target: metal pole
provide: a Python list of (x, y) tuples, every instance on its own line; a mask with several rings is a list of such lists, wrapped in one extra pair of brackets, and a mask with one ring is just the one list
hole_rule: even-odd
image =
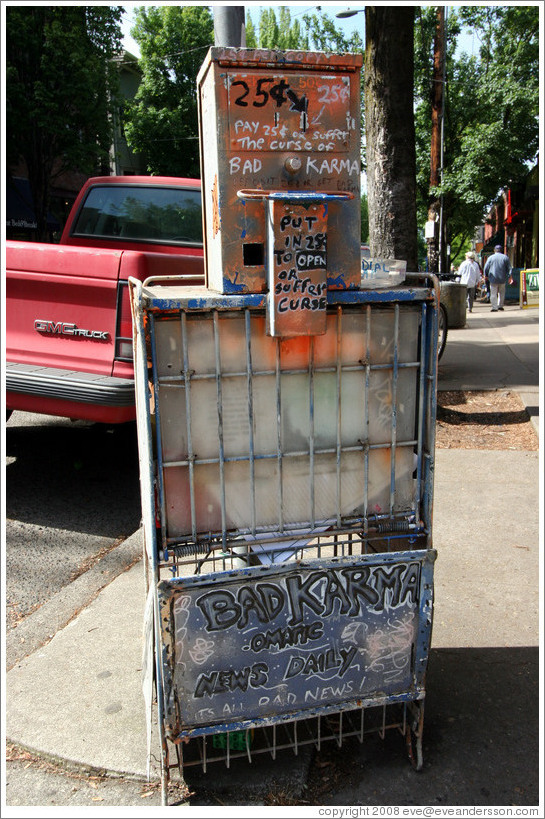
[(444, 270), (443, 243), (443, 235), (444, 223), (443, 218), (444, 196), (442, 188), (443, 184), (444, 170), (444, 131), (445, 109), (446, 83), (446, 53), (447, 49), (446, 36), (446, 21), (449, 9), (445, 6), (442, 22), (442, 98), (441, 121), (440, 144), (440, 181), (441, 187), (440, 202), (439, 235), (439, 271), (441, 274), (450, 272)]
[(244, 6), (218, 6), (214, 8), (214, 43), (216, 46), (235, 47), (246, 47), (245, 22), (245, 11)]

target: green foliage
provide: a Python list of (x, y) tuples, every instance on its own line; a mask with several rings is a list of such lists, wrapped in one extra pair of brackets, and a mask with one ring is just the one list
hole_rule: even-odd
[(247, 12), (245, 22), (246, 47), (252, 49), (258, 48), (258, 42), (255, 27), (249, 12)]
[(143, 157), (149, 173), (161, 175), (200, 177), (196, 78), (207, 51), (214, 41), (212, 16), (207, 6), (161, 6), (137, 8), (136, 23), (131, 33), (140, 46), (141, 54), (140, 66), (143, 72), (143, 78), (135, 99), (127, 104), (124, 115), (126, 139), (131, 148)]
[(361, 241), (363, 244), (367, 244), (369, 240), (369, 223), (368, 200), (367, 194), (363, 193), (361, 197)]
[[(516, 185), (528, 174), (528, 163), (535, 159), (538, 143), (539, 14), (536, 6), (473, 6), (449, 9), (448, 24), (447, 73), (443, 183), (444, 211), (453, 257), (459, 257), (473, 233), (475, 225), (479, 225), (501, 188)], [(435, 20), (434, 8), (427, 7), (418, 9), (415, 30), (415, 105), (418, 181), (419, 225), (425, 223), (429, 194), (430, 125), (433, 39)], [(478, 57), (455, 53), (457, 37), (462, 27), (470, 28), (481, 43)]]
[(290, 10), (284, 6), (279, 6), (278, 11), (278, 21), (274, 8), (263, 9), (260, 16), (257, 33), (249, 12), (246, 17), (246, 44), (248, 48), (260, 48), (286, 50), (308, 50), (308, 41), (301, 29), (300, 23), (296, 20), (292, 22)]
[(303, 15), (303, 21), (307, 30), (311, 50), (338, 53), (363, 53), (365, 49), (364, 43), (358, 32), (355, 32), (348, 37), (343, 34), (341, 30), (336, 27), (335, 21), (326, 14), (321, 12), (318, 14), (307, 14)]
[(340, 53), (356, 52), (363, 53), (364, 49), (363, 40), (357, 32), (347, 38), (336, 26), (334, 20), (322, 12), (302, 15), (301, 21), (293, 19), (289, 8), (285, 6), (275, 8), (263, 9), (259, 19), (257, 32), (249, 12), (246, 16), (246, 43), (248, 48), (261, 48), (287, 50), (310, 50)]
[(6, 10), (6, 146), (8, 163), (15, 166), (22, 160), (26, 161), (40, 234), (44, 235), (50, 183), (53, 176), (67, 170), (78, 170), (85, 173), (95, 173), (107, 160), (111, 139), (109, 101), (114, 90), (115, 74), (111, 59), (120, 48), (121, 36), (119, 23), (123, 9), (116, 6), (25, 6), (9, 6)]

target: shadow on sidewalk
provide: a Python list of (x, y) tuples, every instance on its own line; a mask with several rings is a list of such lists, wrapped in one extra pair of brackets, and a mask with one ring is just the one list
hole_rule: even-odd
[(51, 418), (49, 424), (42, 423), (34, 426), (17, 426), (15, 414), (6, 431), (7, 479), (6, 511), (7, 517), (36, 525), (106, 537), (117, 536), (119, 532), (133, 532), (138, 528), (141, 515), (136, 426), (130, 423), (111, 428), (105, 425), (81, 422), (75, 424), (64, 419)]
[[(437, 807), (466, 805), (485, 806), (537, 806), (539, 802), (539, 652), (537, 647), (511, 648), (443, 648), (430, 651), (424, 727), (424, 766), (421, 772), (415, 772), (408, 761), (402, 736), (395, 730), (386, 731), (384, 740), (371, 733), (361, 745), (356, 738), (349, 738), (339, 749), (334, 742), (324, 743), (320, 752), (313, 754), (307, 783), (299, 796), (284, 794), (273, 788), (261, 805), (428, 805)], [(244, 798), (245, 785), (258, 775), (259, 766), (235, 759), (230, 769), (210, 767), (205, 776), (187, 771), (187, 780), (193, 793), (190, 805), (218, 804), (220, 793), (222, 805), (249, 804)]]

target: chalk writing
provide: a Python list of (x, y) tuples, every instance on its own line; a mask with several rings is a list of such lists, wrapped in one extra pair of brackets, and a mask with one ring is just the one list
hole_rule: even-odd
[(306, 174), (313, 172), (320, 175), (324, 173), (331, 174), (341, 174), (346, 173), (350, 176), (355, 175), (359, 175), (361, 170), (359, 160), (342, 159), (336, 157), (329, 159), (317, 160), (307, 156), (306, 163)]
[(331, 649), (318, 653), (311, 652), (310, 655), (304, 657), (295, 655), (291, 656), (286, 669), (284, 678), (288, 679), (301, 674), (307, 676), (313, 675), (323, 672), (334, 670), (339, 677), (343, 677), (357, 653), (357, 648), (353, 646), (347, 649), (341, 647), (337, 650)]
[(379, 672), (390, 683), (403, 678), (410, 665), (412, 648), (414, 640), (414, 623), (412, 619), (394, 619), (388, 618), (386, 624), (372, 629), (369, 624), (360, 621), (347, 625), (343, 630), (341, 636), (344, 641), (352, 643), (354, 648), (364, 659), (367, 673)]
[(348, 130), (337, 128), (330, 128), (322, 131), (316, 129), (309, 133), (305, 131), (289, 129), (285, 124), (274, 126), (266, 123), (237, 119), (234, 124), (235, 137), (232, 142), (244, 151), (278, 150), (287, 151), (335, 151), (347, 144), (350, 134)]
[(247, 174), (258, 173), (262, 168), (262, 163), (260, 159), (256, 158), (242, 160), (242, 158), (237, 156), (232, 156), (229, 160), (229, 170), (231, 175), (240, 172), (243, 174)]
[(240, 670), (215, 671), (200, 674), (197, 683), (194, 694), (196, 698), (240, 690), (245, 693), (249, 687), (256, 688), (266, 685), (268, 678), (268, 665), (264, 663), (257, 663), (251, 666), (247, 666)]
[(408, 601), (416, 602), (419, 577), (419, 565), (410, 563), (387, 566), (335, 569), (311, 572), (307, 575), (292, 574), (287, 576), (282, 584), (262, 583), (238, 588), (236, 593), (228, 589), (214, 589), (198, 597), (195, 603), (204, 614), (207, 632), (223, 631), (232, 627), (243, 630), (254, 617), (259, 623), (269, 623), (282, 612), (289, 627), (303, 622), (306, 610), (322, 617), (330, 617), (334, 611), (354, 618), (367, 608), (375, 610), (394, 609)]
[(430, 578), (424, 557), (414, 555), (382, 561), (369, 555), (354, 562), (323, 561), (306, 566), (227, 574), (221, 583), (181, 577), (174, 582), (183, 586), (170, 599), (171, 618), (162, 616), (161, 623), (170, 622), (166, 647), (183, 628), (185, 632), (185, 655), (167, 651), (169, 686), (177, 705), (169, 713), (183, 725), (192, 726), (272, 716), (375, 696), (382, 698), (413, 690), (426, 670), (416, 663), (418, 637), (430, 626), (428, 616), (422, 614), (422, 595)]
[(269, 696), (261, 696), (258, 701), (260, 708), (266, 708), (272, 705), (277, 708), (285, 707), (287, 705), (294, 705), (297, 701), (297, 697), (294, 693), (287, 691), (285, 685), (282, 690), (273, 697)]
[(343, 101), (343, 102), (347, 100), (349, 96), (349, 88), (346, 84), (341, 85), (337, 84), (332, 84), (328, 85), (320, 85), (317, 89), (319, 93), (319, 102), (327, 104), (335, 103), (339, 100)]
[(306, 690), (304, 699), (306, 703), (316, 702), (325, 700), (330, 701), (336, 701), (348, 698), (354, 691), (354, 681), (349, 681), (339, 685), (334, 686), (330, 685)]
[(189, 653), (193, 662), (199, 665), (203, 664), (214, 654), (214, 642), (200, 637), (195, 640), (193, 647), (189, 649)]
[(214, 709), (210, 708), (202, 708), (197, 710), (196, 714), (199, 722), (204, 722), (213, 721), (216, 715)]
[(184, 652), (185, 641), (187, 634), (187, 630), (186, 626), (189, 618), (189, 608), (191, 601), (190, 596), (181, 596), (177, 598), (173, 607), (173, 614), (175, 626), (175, 648), (179, 663), (185, 665), (181, 659)]
[(379, 670), (383, 673), (384, 677), (392, 681), (401, 678), (410, 661), (411, 648), (414, 640), (413, 623), (400, 620), (392, 622), (389, 619), (386, 628), (380, 628), (369, 635), (367, 642), (368, 661), (367, 666), (368, 671)]
[(231, 76), (229, 86), (229, 124), (231, 148), (235, 150), (256, 152), (263, 151), (295, 151), (320, 152), (349, 151), (351, 133), (357, 132), (357, 122), (350, 109), (350, 79), (348, 78), (295, 76), (277, 78), (269, 75), (245, 75)]
[(323, 636), (323, 625), (320, 621), (316, 621), (307, 625), (303, 624), (297, 626), (280, 628), (257, 633), (252, 636), (249, 647), (255, 652), (263, 650), (269, 650), (274, 647), (279, 649), (283, 649), (289, 646), (304, 645), (309, 641), (321, 639)]

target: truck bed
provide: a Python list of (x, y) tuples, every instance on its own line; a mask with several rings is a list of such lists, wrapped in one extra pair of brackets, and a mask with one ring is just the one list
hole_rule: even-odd
[(185, 283), (197, 285), (204, 282), (202, 256), (180, 254), (176, 256), (137, 250), (122, 250), (15, 242), (9, 242), (7, 247), (6, 306), (6, 408), (109, 423), (129, 421), (135, 418), (132, 352), (132, 330), (127, 285), (129, 276), (142, 280), (159, 276), (180, 276)]

